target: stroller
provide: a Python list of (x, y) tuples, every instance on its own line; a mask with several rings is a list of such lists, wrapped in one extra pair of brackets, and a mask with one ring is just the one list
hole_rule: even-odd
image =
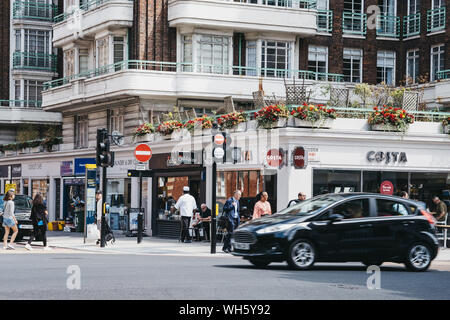
[[(107, 222), (105, 224), (105, 245), (109, 244), (107, 243), (114, 244), (115, 242), (115, 237), (112, 230)], [(100, 244), (100, 240), (97, 240), (96, 244), (98, 245)]]

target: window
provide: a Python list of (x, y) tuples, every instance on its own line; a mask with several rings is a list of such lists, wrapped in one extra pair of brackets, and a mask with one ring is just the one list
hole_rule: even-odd
[(76, 115), (75, 118), (75, 148), (87, 148), (88, 146), (88, 115)]
[(407, 77), (406, 81), (408, 84), (417, 83), (418, 78), (419, 74), (419, 51), (418, 49), (414, 49), (407, 52), (406, 63)]
[(23, 51), (28, 52), (44, 53), (48, 54), (50, 51), (50, 31), (44, 31), (29, 29), (24, 29), (24, 46)]
[(328, 193), (337, 193), (360, 192), (361, 190), (361, 171), (339, 170), (314, 170), (313, 175), (313, 196)]
[(364, 6), (363, 0), (344, 0), (343, 24), (343, 31), (348, 33), (357, 34), (365, 34), (365, 23)]
[(379, 0), (379, 6), (381, 10), (381, 14), (384, 15), (391, 16), (395, 16), (396, 14), (396, 5), (395, 0)]
[(246, 58), (247, 64), (246, 75), (251, 76), (256, 76), (258, 75), (257, 70), (257, 41), (251, 40), (253, 41), (247, 41), (246, 44), (246, 53), (247, 57)]
[(380, 216), (404, 216), (409, 215), (409, 212), (405, 205), (399, 202), (388, 200), (382, 199), (378, 199), (376, 200), (377, 206), (377, 215)]
[(192, 72), (193, 70), (192, 66), (193, 58), (192, 35), (187, 36), (186, 34), (186, 36), (182, 36), (182, 47), (183, 45), (182, 54), (182, 60), (183, 64), (182, 71), (188, 72)]
[(16, 40), (15, 49), (17, 51), (21, 51), (22, 46), (21, 43), (21, 30), (16, 30), (15, 33), (15, 42)]
[(79, 49), (79, 73), (84, 73), (88, 71), (89, 69), (89, 50), (87, 49)]
[(420, 0), (408, 0), (408, 15), (412, 15), (415, 14), (420, 13)]
[(198, 60), (200, 72), (221, 74), (225, 74), (229, 72), (228, 67), (229, 55), (229, 36), (200, 35), (198, 42)]
[(434, 0), (432, 1), (433, 5), (433, 9), (437, 9), (445, 6), (445, 0)]
[(433, 81), (437, 80), (437, 73), (440, 71), (444, 70), (444, 45), (439, 45), (431, 48), (431, 81)]
[[(123, 37), (115, 37), (117, 36), (113, 37), (113, 63), (116, 64), (116, 63), (124, 61), (126, 44), (125, 46), (125, 38)], [(121, 69), (121, 65), (116, 65), (115, 67), (115, 71), (117, 71)]]
[(328, 71), (328, 47), (313, 46), (309, 46), (308, 51), (308, 71), (314, 72), (315, 80), (327, 80), (326, 74)]
[(66, 77), (71, 76), (75, 74), (74, 57), (74, 50), (72, 49), (73, 50), (68, 50), (64, 51), (64, 76)]
[(38, 101), (42, 101), (42, 95), (43, 83), (42, 81), (28, 80), (24, 80), (24, 99), (22, 100)]
[(16, 80), (14, 81), (15, 91), (15, 100), (22, 100), (21, 89), (21, 82), (20, 80)]
[(263, 40), (262, 43), (261, 66), (261, 74), (266, 77), (289, 77), (290, 62), (291, 56), (291, 46), (289, 42), (273, 41)]
[(344, 11), (352, 12), (357, 13), (362, 13), (363, 9), (363, 0), (344, 0)]
[(395, 85), (395, 52), (389, 51), (379, 51), (377, 55), (377, 83), (384, 83), (388, 85)]
[(333, 214), (339, 214), (345, 217), (343, 219), (352, 219), (368, 217), (370, 216), (370, 212), (369, 201), (368, 199), (359, 199), (355, 200), (351, 200), (339, 205), (333, 209)]
[(109, 132), (111, 133), (115, 131), (117, 131), (122, 134), (123, 134), (123, 109), (112, 109), (114, 110), (109, 110), (109, 117), (110, 115), (109, 124)]
[(397, 25), (396, 8), (396, 4), (395, 0), (379, 0), (379, 5), (381, 12), (380, 11), (381, 16), (378, 21), (379, 22), (377, 27), (380, 35), (384, 35), (389, 36), (397, 34)]
[(362, 50), (358, 49), (344, 49), (343, 62), (343, 67), (344, 81), (358, 83), (362, 82)]

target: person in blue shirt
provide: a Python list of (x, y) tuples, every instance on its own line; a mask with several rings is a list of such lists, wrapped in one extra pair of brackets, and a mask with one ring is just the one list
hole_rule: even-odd
[(238, 227), (240, 223), (239, 208), (239, 201), (241, 197), (241, 190), (236, 190), (233, 195), (233, 197), (229, 198), (226, 202), (223, 208), (223, 213), (228, 219), (227, 228), (227, 233), (224, 238), (224, 243), (222, 251), (226, 253), (231, 253), (231, 237), (234, 230)]

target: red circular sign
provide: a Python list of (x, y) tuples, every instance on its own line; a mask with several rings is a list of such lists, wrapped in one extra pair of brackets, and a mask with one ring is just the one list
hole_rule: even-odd
[(224, 143), (225, 139), (223, 135), (219, 133), (214, 136), (214, 143), (217, 145), (222, 145)]
[(293, 156), (293, 162), (296, 169), (301, 169), (305, 168), (305, 151), (303, 147), (297, 147), (294, 149)]
[(134, 154), (137, 161), (142, 162), (146, 162), (150, 160), (152, 156), (152, 151), (150, 147), (148, 145), (144, 144), (139, 144), (135, 149)]
[(279, 149), (270, 149), (267, 153), (266, 158), (267, 164), (272, 167), (280, 167), (283, 161), (283, 154), (281, 150)]
[(386, 195), (393, 195), (394, 191), (394, 187), (392, 183), (389, 181), (383, 181), (380, 186), (380, 193)]

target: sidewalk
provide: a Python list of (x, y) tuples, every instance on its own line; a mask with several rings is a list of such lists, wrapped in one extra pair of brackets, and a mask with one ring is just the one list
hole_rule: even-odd
[[(92, 252), (115, 254), (131, 254), (154, 255), (192, 256), (200, 256), (211, 257), (210, 250), (210, 242), (204, 242), (181, 243), (177, 240), (169, 239), (165, 239), (154, 237), (144, 237), (141, 243), (137, 245), (137, 237), (125, 237), (122, 232), (115, 232), (115, 236), (116, 240), (114, 244), (108, 244), (103, 248), (95, 244), (95, 241), (86, 239), (86, 244), (83, 243), (83, 236), (79, 233), (55, 232), (47, 232), (48, 245), (52, 247)], [(218, 242), (216, 246), (216, 257), (233, 257), (229, 254), (222, 253), (222, 243)]]
[[(130, 254), (153, 255), (195, 256), (211, 257), (210, 250), (210, 242), (204, 242), (181, 243), (177, 240), (169, 239), (165, 239), (154, 237), (144, 237), (141, 243), (137, 244), (137, 237), (126, 237), (120, 232), (115, 232), (116, 242), (112, 245), (108, 244), (106, 247), (102, 248), (93, 241), (89, 239), (84, 245), (82, 234), (78, 233), (54, 232), (48, 231), (47, 236), (49, 246), (68, 249), (91, 252), (115, 254)], [(450, 262), (450, 248), (445, 249), (441, 246), (438, 256), (434, 261)], [(223, 253), (221, 249), (223, 244), (218, 242), (216, 246), (216, 257), (232, 257), (232, 255)]]

